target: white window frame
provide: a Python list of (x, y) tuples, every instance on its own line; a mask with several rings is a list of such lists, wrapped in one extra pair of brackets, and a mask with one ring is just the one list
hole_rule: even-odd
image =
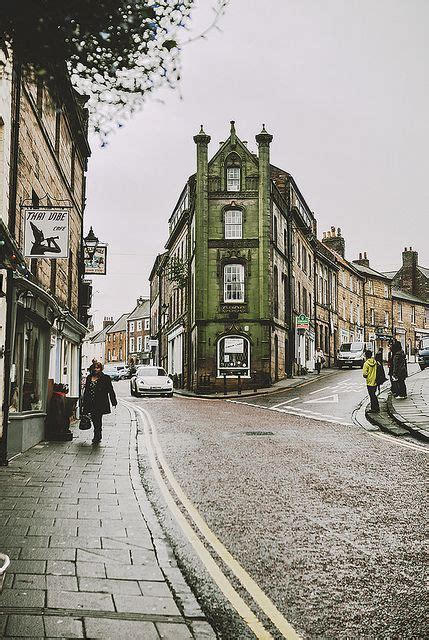
[(245, 301), (245, 274), (244, 265), (237, 263), (229, 263), (224, 266), (223, 282), (224, 292), (224, 303), (241, 303)]
[(141, 331), (142, 329), (142, 320), (138, 320), (137, 323), (137, 331)]
[(143, 340), (142, 336), (138, 336), (137, 339), (137, 352), (142, 352)]
[(399, 322), (403, 322), (403, 308), (401, 303), (398, 303), (398, 320)]
[(416, 309), (414, 305), (412, 307), (411, 305), (411, 310), (410, 314), (411, 324), (415, 324), (416, 322)]
[(129, 349), (130, 353), (133, 353), (135, 350), (135, 343), (134, 336), (131, 336), (129, 339)]
[(375, 308), (370, 308), (370, 324), (373, 326), (375, 326)]
[(227, 167), (227, 191), (232, 191), (236, 192), (240, 191), (241, 169), (240, 167)]
[(389, 323), (390, 319), (389, 317), (389, 313), (390, 312), (386, 311), (384, 313), (384, 325), (385, 327), (389, 327)]
[(384, 297), (387, 298), (389, 297), (389, 288), (387, 284), (385, 284), (384, 287)]
[(373, 282), (372, 280), (368, 280), (368, 294), (370, 295), (374, 295), (374, 291)]
[(130, 321), (129, 326), (129, 331), (130, 333), (135, 331), (135, 325), (134, 321)]
[(243, 221), (242, 211), (237, 209), (231, 209), (225, 211), (224, 216), (224, 235), (225, 239), (242, 239), (242, 219)]
[(150, 319), (146, 318), (148, 319), (145, 319), (144, 327), (145, 331), (151, 330), (150, 329)]

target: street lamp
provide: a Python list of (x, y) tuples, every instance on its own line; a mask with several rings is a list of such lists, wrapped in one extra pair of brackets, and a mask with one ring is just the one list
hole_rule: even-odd
[(63, 333), (67, 319), (68, 313), (63, 313), (57, 317), (56, 320), (56, 324), (58, 333), (61, 334)]
[(83, 238), (84, 246), (87, 254), (91, 261), (92, 261), (96, 251), (99, 244), (99, 239), (95, 235), (91, 225), (89, 232), (87, 236)]

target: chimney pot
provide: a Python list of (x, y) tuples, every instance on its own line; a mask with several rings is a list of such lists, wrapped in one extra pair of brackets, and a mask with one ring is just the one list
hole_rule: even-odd
[(338, 228), (337, 231), (337, 236), (340, 237), (341, 237), (341, 228)]

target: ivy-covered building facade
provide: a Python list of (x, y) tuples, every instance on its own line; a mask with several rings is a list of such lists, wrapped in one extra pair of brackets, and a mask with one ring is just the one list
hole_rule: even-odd
[(177, 378), (177, 385), (193, 390), (214, 391), (237, 386), (239, 376), (242, 387), (265, 386), (293, 372), (296, 343), (291, 301), (293, 276), (292, 239), (290, 232), (291, 217), (289, 191), (290, 175), (270, 165), (270, 147), (273, 137), (264, 129), (255, 137), (259, 152), (255, 155), (236, 134), (234, 122), (231, 122), (230, 135), (210, 160), (208, 156), (210, 137), (202, 130), (194, 137), (197, 159), (197, 171), (187, 182), (169, 220), (169, 235), (162, 261), (158, 256), (151, 274), (151, 334), (158, 339), (158, 362)]

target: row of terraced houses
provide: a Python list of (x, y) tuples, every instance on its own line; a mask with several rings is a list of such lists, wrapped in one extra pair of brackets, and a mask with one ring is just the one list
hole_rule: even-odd
[(353, 261), (346, 260), (345, 241), (339, 228), (331, 227), (318, 239), (317, 221), (291, 173), (270, 164), (270, 148), (273, 138), (264, 128), (256, 137), (258, 153), (253, 153), (237, 135), (232, 121), (229, 137), (209, 160), (208, 151), (210, 137), (202, 129), (194, 138), (196, 149), (196, 172), (187, 181), (169, 220), (169, 234), (164, 251), (156, 257), (150, 276), (151, 338), (157, 338), (156, 361), (177, 378), (178, 385), (191, 390), (215, 391), (225, 385), (236, 386), (239, 375), (243, 386), (267, 386), (280, 379), (313, 369), (315, 349), (322, 348), (329, 366), (335, 365), (337, 351), (343, 342), (366, 341), (387, 354), (389, 338), (396, 337), (411, 358), (423, 336), (429, 335), (429, 269), (419, 266), (417, 253), (411, 248), (404, 248), (401, 268), (392, 273), (382, 273), (372, 268), (365, 252)]

